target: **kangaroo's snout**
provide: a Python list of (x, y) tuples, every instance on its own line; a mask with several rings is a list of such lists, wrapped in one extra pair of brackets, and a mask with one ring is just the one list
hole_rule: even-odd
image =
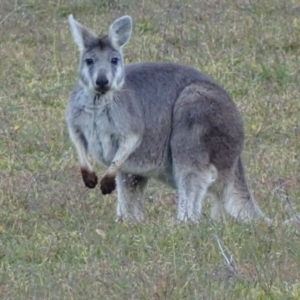
[(103, 94), (107, 92), (110, 88), (109, 80), (108, 80), (107, 76), (102, 74), (98, 76), (95, 83), (96, 85), (95, 87), (98, 92), (103, 93)]

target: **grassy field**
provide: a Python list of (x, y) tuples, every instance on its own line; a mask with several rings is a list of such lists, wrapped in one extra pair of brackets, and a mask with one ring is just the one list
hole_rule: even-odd
[[(0, 299), (7, 299), (201, 299), (300, 299), (300, 231), (294, 226), (281, 226), (282, 221), (295, 211), (300, 211), (300, 71), (300, 0), (233, 0), (198, 1), (194, 0), (112, 0), (108, 1), (94, 0), (1, 0), (0, 5)], [(273, 227), (240, 224), (226, 217), (222, 223), (214, 223), (204, 215), (200, 225), (173, 226), (176, 213), (175, 192), (152, 180), (147, 192), (145, 208), (147, 219), (142, 225), (114, 224), (116, 194), (103, 197), (98, 189), (88, 191), (81, 180), (76, 154), (67, 134), (64, 118), (66, 99), (76, 79), (78, 55), (67, 24), (67, 16), (71, 13), (82, 23), (102, 34), (114, 19), (127, 13), (133, 17), (134, 27), (132, 38), (125, 50), (126, 62), (147, 60), (180, 62), (195, 66), (211, 76), (231, 94), (243, 115), (246, 136), (243, 158), (250, 186), (262, 210), (276, 221)], [(99, 177), (104, 172), (100, 166), (95, 165)], [(224, 256), (232, 260), (229, 265)]]

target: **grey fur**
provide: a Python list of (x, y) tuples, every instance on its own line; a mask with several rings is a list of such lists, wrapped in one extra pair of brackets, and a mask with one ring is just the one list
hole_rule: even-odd
[[(70, 16), (69, 20), (74, 39), (81, 52), (79, 72), (79, 80), (68, 101), (66, 112), (66, 120), (71, 138), (77, 149), (84, 182), (89, 187), (94, 188), (97, 183), (97, 177), (87, 159), (88, 152), (103, 166), (108, 168), (100, 183), (102, 192), (106, 194), (114, 190), (116, 177), (118, 197), (117, 210), (117, 219), (142, 221), (143, 217), (142, 206), (144, 190), (150, 177), (155, 178), (177, 189), (179, 195), (177, 220), (197, 222), (200, 218), (202, 202), (207, 195), (214, 201), (211, 214), (216, 220), (223, 209), (236, 218), (246, 221), (262, 218), (269, 224), (270, 220), (264, 216), (257, 206), (247, 185), (240, 156), (242, 150), (244, 137), (242, 120), (236, 106), (222, 87), (194, 68), (183, 65), (168, 63), (153, 63), (147, 62), (131, 64), (124, 67), (121, 47), (130, 39), (131, 29), (131, 17), (125, 16), (115, 21), (110, 27), (108, 35), (98, 38)], [(93, 59), (93, 65), (87, 65), (87, 59)], [(118, 58), (117, 64), (112, 63), (114, 58)], [(107, 84), (102, 85), (106, 76)]]

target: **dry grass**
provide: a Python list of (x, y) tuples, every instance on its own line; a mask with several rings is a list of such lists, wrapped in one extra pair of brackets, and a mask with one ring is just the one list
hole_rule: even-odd
[[(299, 211), (300, 189), (300, 103), (299, 99), (300, 15), (300, 1), (265, 0), (163, 1), (113, 0), (109, 1), (83, 0), (2, 0), (0, 4), (0, 235), (0, 299), (263, 299), (300, 299), (300, 242), (298, 229), (279, 225), (289, 210), (281, 199), (288, 195), (295, 211)], [(116, 194), (104, 198), (98, 190), (87, 190), (81, 181), (74, 149), (69, 140), (63, 118), (66, 99), (75, 80), (78, 56), (65, 18), (71, 13), (83, 23), (103, 34), (112, 20), (124, 14), (130, 14), (135, 22), (133, 36), (125, 51), (127, 62), (139, 60), (158, 60), (178, 62), (194, 65), (212, 77), (229, 91), (243, 114), (246, 136), (245, 148), (243, 156), (251, 187), (261, 208), (279, 224), (269, 229), (261, 225), (242, 225), (227, 219), (222, 224), (213, 224), (205, 217), (199, 226), (172, 226), (175, 213), (174, 192), (153, 181), (147, 193), (146, 205), (147, 219), (144, 224), (135, 226), (114, 223)], [(226, 264), (215, 236), (219, 240), (228, 259), (233, 258), (231, 266)], [(101, 175), (102, 169), (96, 165), (97, 172)]]

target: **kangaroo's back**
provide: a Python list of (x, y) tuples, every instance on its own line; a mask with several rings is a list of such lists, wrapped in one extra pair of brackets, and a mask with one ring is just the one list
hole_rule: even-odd
[[(133, 90), (137, 99), (148, 105), (153, 105), (154, 109), (165, 103), (173, 105), (176, 100), (184, 88), (193, 83), (212, 85), (212, 88), (217, 87), (225, 96), (226, 92), (208, 77), (193, 67), (179, 64), (158, 62), (144, 62), (131, 64), (125, 66), (125, 83), (123, 88)], [(160, 111), (156, 111), (157, 114)]]
[(197, 70), (191, 67), (183, 65), (168, 63), (162, 63), (145, 62), (141, 63), (137, 63), (125, 66), (125, 83), (123, 89), (134, 91), (135, 99), (141, 102), (151, 115), (151, 117), (159, 116), (162, 114), (172, 114), (172, 110), (176, 101), (176, 100), (184, 88), (194, 82), (203, 83), (209, 83), (213, 84), (211, 80)]

